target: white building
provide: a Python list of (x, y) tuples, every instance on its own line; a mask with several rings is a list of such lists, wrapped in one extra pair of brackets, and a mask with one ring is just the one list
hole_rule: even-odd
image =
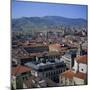
[(70, 69), (71, 69), (74, 63), (74, 59), (76, 56), (76, 50), (72, 49), (70, 50), (69, 50), (62, 56), (61, 60), (65, 62), (63, 63), (66, 63), (67, 68)]
[(87, 55), (82, 55), (84, 56), (77, 56), (79, 57), (75, 58), (74, 62), (75, 62), (73, 69), (74, 72), (76, 73), (74, 77), (75, 85), (82, 85), (87, 83), (87, 70), (88, 72), (87, 67), (88, 67), (87, 64)]
[(87, 55), (81, 55), (83, 56), (79, 56), (74, 59), (74, 67), (73, 65), (72, 70), (68, 70), (64, 72), (61, 74), (60, 73), (59, 80), (59, 84), (60, 86), (73, 85), (86, 85), (87, 83)]

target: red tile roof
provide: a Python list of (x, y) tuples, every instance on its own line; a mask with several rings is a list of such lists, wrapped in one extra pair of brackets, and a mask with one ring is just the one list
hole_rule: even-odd
[(73, 79), (73, 78), (75, 74), (72, 70), (68, 70), (63, 73), (61, 75), (67, 78), (72, 79)]
[(12, 67), (11, 73), (13, 74), (11, 75), (17, 76), (15, 75), (20, 74), (26, 72), (31, 71), (31, 68), (25, 66), (19, 65), (15, 67)]
[(72, 79), (74, 78), (72, 77), (78, 77), (76, 78), (84, 79), (85, 80), (87, 76), (87, 74), (79, 72), (75, 73), (71, 70), (67, 70), (69, 71), (66, 71), (63, 73), (61, 75), (67, 78)]
[(85, 63), (86, 65), (87, 61), (87, 55), (82, 55), (84, 56), (80, 56), (76, 57), (76, 61), (79, 63)]
[(87, 75), (87, 74), (79, 72), (75, 74), (75, 77), (82, 79), (86, 79)]

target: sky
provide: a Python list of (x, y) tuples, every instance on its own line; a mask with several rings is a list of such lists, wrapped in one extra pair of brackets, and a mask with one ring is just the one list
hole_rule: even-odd
[(34, 2), (17, 1), (15, 1), (13, 0), (12, 3), (12, 18), (16, 18), (27, 17), (36, 17), (51, 16), (60, 16), (70, 18), (80, 18), (87, 19), (87, 6), (85, 5), (77, 5), (63, 4), (49, 3)]

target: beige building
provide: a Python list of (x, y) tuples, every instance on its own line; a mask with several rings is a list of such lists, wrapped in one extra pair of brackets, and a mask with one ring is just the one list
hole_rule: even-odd
[(87, 70), (88, 72), (87, 67), (88, 67), (87, 64), (87, 55), (82, 55), (84, 56), (77, 56), (79, 57), (75, 58), (74, 62), (76, 62), (74, 64), (73, 71), (76, 73), (73, 79), (74, 79), (75, 83), (75, 85), (80, 85), (87, 84)]
[(83, 56), (79, 56), (74, 59), (74, 65), (71, 70), (68, 70), (64, 72), (61, 74), (60, 73), (59, 80), (59, 85), (61, 86), (74, 85), (86, 85), (87, 83), (87, 55), (81, 55)]
[(59, 52), (60, 51), (61, 45), (56, 43), (57, 44), (50, 44), (49, 47), (49, 51), (52, 52)]
[(60, 75), (59, 79), (60, 83), (59, 81), (60, 86), (63, 86), (74, 85), (74, 81), (73, 78), (75, 74), (72, 70), (68, 70), (66, 71)]
[(86, 74), (84, 73), (78, 72), (78, 74), (77, 72), (73, 78), (75, 86), (76, 85), (82, 85), (87, 84), (86, 78)]

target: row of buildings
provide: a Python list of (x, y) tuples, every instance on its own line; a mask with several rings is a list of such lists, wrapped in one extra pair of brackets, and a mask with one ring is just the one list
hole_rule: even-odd
[[(12, 48), (12, 69), (11, 74), (12, 72), (11, 79), (11, 83), (13, 88), (15, 89), (32, 88), (52, 87), (66, 86), (69, 85), (86, 85), (87, 83), (87, 47), (84, 47), (87, 45), (86, 42), (78, 44), (74, 44), (71, 42), (70, 41), (69, 37), (66, 37), (66, 38), (63, 43), (62, 40), (60, 44), (60, 42), (51, 42), (51, 44), (49, 40), (49, 42), (33, 40), (24, 40), (26, 41), (19, 40), (13, 41)], [(73, 37), (74, 39), (76, 38), (74, 37)], [(67, 42), (68, 40), (68, 44)]]
[(81, 55), (83, 56), (79, 56), (74, 59), (74, 66), (70, 69), (64, 72), (59, 76), (59, 79), (60, 83), (59, 81), (60, 85), (60, 86), (64, 86), (73, 85), (86, 85), (87, 83), (87, 72), (88, 74), (87, 70), (88, 72), (87, 67), (87, 55)]

